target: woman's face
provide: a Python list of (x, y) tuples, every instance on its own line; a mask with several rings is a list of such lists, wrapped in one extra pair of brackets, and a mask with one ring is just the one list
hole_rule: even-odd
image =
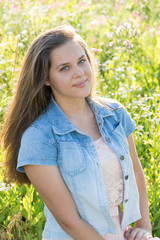
[(70, 40), (61, 46), (51, 51), (51, 66), (49, 72), (49, 78), (46, 82), (46, 85), (50, 86), (52, 90), (54, 97), (56, 101), (61, 100), (59, 101), (75, 100), (75, 98), (84, 98), (90, 95), (92, 78), (91, 67), (83, 48), (77, 43), (71, 40)]

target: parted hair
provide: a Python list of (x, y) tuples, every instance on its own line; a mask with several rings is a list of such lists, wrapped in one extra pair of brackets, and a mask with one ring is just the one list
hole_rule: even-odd
[(17, 162), (21, 139), (24, 132), (42, 112), (46, 109), (50, 102), (52, 93), (50, 86), (46, 86), (45, 83), (49, 76), (49, 71), (51, 64), (50, 55), (51, 51), (64, 44), (68, 41), (72, 40), (79, 44), (83, 48), (86, 55), (91, 66), (92, 72), (92, 83), (90, 97), (93, 97), (95, 92), (94, 84), (95, 80), (95, 65), (94, 58), (89, 49), (86, 43), (73, 27), (69, 25), (63, 25), (50, 29), (40, 34), (31, 44), (27, 51), (23, 61), (18, 80), (16, 89), (15, 94), (11, 103), (8, 109), (8, 112), (5, 119), (1, 134), (1, 139), (2, 147), (5, 152), (5, 160), (4, 162), (6, 171), (5, 177), (7, 182), (16, 182), (19, 184), (23, 184), (25, 183), (30, 184), (30, 181), (25, 173), (21, 173), (16, 170)]

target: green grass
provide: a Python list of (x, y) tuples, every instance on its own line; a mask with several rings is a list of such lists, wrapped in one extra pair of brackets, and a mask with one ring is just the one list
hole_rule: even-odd
[[(13, 95), (18, 75), (24, 55), (31, 42), (40, 32), (64, 23), (69, 23), (73, 25), (87, 42), (89, 47), (95, 56), (99, 69), (97, 76), (97, 94), (117, 99), (123, 104), (130, 113), (137, 125), (134, 135), (135, 140), (139, 157), (143, 166), (147, 183), (150, 211), (150, 215), (153, 228), (153, 234), (160, 237), (160, 149), (159, 145), (160, 141), (160, 20), (160, 5), (158, 0), (120, 1), (105, 0), (83, 1), (69, 0), (61, 1), (41, 0), (43, 1), (2, 0), (0, 3), (0, 112), (0, 121), (2, 125), (4, 118), (9, 103)], [(38, 194), (33, 187), (10, 185), (6, 185), (3, 172), (5, 170), (1, 167), (0, 172), (0, 239), (29, 240), (33, 239), (40, 240), (44, 224), (43, 203)], [(1, 150), (0, 162), (3, 162), (4, 154)]]

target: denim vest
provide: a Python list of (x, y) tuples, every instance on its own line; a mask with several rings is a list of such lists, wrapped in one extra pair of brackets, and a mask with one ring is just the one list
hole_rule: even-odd
[[(76, 204), (80, 217), (89, 224), (101, 235), (108, 233), (112, 234), (116, 233), (116, 226), (112, 218), (110, 213), (108, 200), (104, 182), (103, 174), (99, 159), (92, 138), (77, 129), (75, 125), (71, 122), (56, 102), (52, 99), (48, 107), (32, 124), (24, 133), (21, 140), (21, 144), (18, 157), (17, 170), (21, 172), (25, 172), (23, 166), (28, 164), (43, 165), (55, 165), (59, 167), (62, 177), (70, 192)], [(123, 212), (123, 216), (121, 224), (122, 230), (129, 224), (141, 218), (139, 203), (139, 195), (134, 175), (132, 161), (129, 152), (129, 148), (127, 138), (135, 129), (135, 123), (122, 105), (119, 102), (111, 100), (104, 100), (105, 104), (111, 109), (107, 108), (102, 104), (92, 99), (86, 98), (95, 115), (101, 133), (105, 141), (118, 157), (122, 167), (124, 179), (124, 189)], [(46, 221), (43, 233), (43, 238), (56, 239), (69, 239), (71, 238), (60, 226), (45, 204), (44, 210)]]

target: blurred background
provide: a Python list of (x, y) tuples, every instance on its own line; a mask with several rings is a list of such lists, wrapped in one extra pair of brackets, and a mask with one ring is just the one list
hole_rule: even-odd
[[(96, 84), (97, 94), (106, 97), (116, 99), (122, 103), (130, 113), (132, 117), (136, 122), (136, 128), (134, 136), (139, 157), (144, 169), (147, 185), (151, 220), (153, 228), (153, 234), (160, 237), (160, 4), (159, 0), (126, 0), (122, 1), (118, 0), (86, 0), (82, 1), (70, 0), (57, 1), (45, 0), (0, 0), (0, 125), (2, 127), (8, 105), (13, 97), (18, 76), (24, 56), (31, 42), (37, 35), (46, 30), (61, 24), (70, 24), (75, 27), (77, 31), (86, 41), (96, 60), (97, 66), (97, 80)], [(43, 203), (33, 186), (29, 187), (25, 185), (20, 187), (13, 183), (7, 185), (4, 175), (4, 169), (2, 165), (4, 158), (4, 152), (0, 151), (0, 239), (29, 240), (37, 240), (41, 239), (42, 231), (44, 224)]]

